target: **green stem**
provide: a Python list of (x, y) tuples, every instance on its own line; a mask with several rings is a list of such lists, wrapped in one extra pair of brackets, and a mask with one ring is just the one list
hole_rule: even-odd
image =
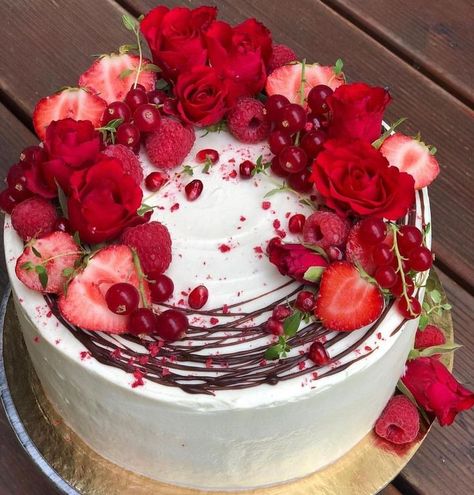
[(133, 87), (135, 90), (137, 86), (143, 60), (143, 56), (141, 44), (140, 40), (140, 36), (139, 29), (135, 26), (134, 32), (136, 36), (139, 53), (139, 63), (136, 74), (134, 83)]
[(145, 290), (143, 281), (145, 278), (141, 265), (140, 261), (135, 249), (132, 249), (132, 253), (133, 261), (138, 278), (139, 282), (139, 290), (141, 302), (144, 309), (149, 307), (147, 299), (145, 294)]
[(299, 92), (300, 100), (300, 105), (303, 106), (304, 104), (305, 98), (304, 89), (306, 81), (305, 74), (306, 59), (303, 59), (301, 63), (302, 65), (301, 76), (301, 80)]

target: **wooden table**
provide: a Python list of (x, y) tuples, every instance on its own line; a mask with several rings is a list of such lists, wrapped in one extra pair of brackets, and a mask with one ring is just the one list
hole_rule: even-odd
[[(473, 113), (474, 50), (472, 0), (426, 2), (422, 0), (301, 0), (290, 2), (286, 0), (165, 1), (169, 6), (180, 5), (217, 4), (220, 9), (220, 18), (234, 24), (248, 17), (256, 17), (271, 29), (275, 40), (290, 45), (301, 57), (331, 65), (338, 58), (344, 59), (346, 72), (351, 79), (391, 87), (394, 100), (388, 111), (388, 120), (393, 121), (401, 115), (409, 118), (407, 130), (414, 134), (420, 129), (425, 141), (436, 145), (442, 173), (430, 191), (433, 213), (434, 247), (437, 269), (452, 304), (457, 342), (465, 346), (455, 356), (455, 374), (470, 388), (474, 387), (473, 361), (474, 349), (473, 312), (474, 251), (472, 242), (474, 238)], [(121, 27), (121, 16), (125, 11), (137, 16), (156, 5), (157, 0), (2, 0), (0, 7), (0, 126), (1, 176), (16, 161), (22, 148), (37, 142), (32, 130), (31, 115), (36, 101), (63, 86), (77, 84), (78, 75), (91, 63), (91, 55), (112, 51), (125, 42), (132, 42), (130, 34)], [(382, 492), (386, 495), (405, 494), (440, 495), (453, 492), (458, 495), (471, 494), (474, 480), (473, 461), (474, 416), (471, 412), (460, 417), (454, 426), (445, 429), (435, 426), (418, 453), (400, 475)], [(50, 495), (55, 491), (22, 451), (4, 415), (0, 412), (0, 494)], [(6, 285), (6, 275), (2, 264), (1, 284)]]

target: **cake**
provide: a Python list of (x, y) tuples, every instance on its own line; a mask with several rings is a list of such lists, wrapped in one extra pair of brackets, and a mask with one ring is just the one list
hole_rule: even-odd
[[(141, 20), (141, 30), (151, 49), (153, 63), (121, 48), (120, 53), (99, 58), (78, 80), (82, 89), (68, 89), (39, 101), (33, 119), (42, 146), (26, 148), (8, 178), (8, 187), (1, 195), (1, 207), (7, 212), (4, 230), (6, 259), (16, 309), (28, 352), (48, 399), (66, 422), (94, 451), (122, 467), (169, 484), (208, 490), (242, 490), (282, 483), (311, 474), (338, 460), (375, 427), (377, 433), (399, 443), (412, 441), (418, 432), (418, 413), (415, 407), (416, 424), (390, 429), (386, 419), (390, 402), (426, 313), (422, 308), (427, 272), (432, 263), (428, 185), (440, 170), (431, 150), (418, 139), (390, 130), (382, 134), (382, 114), (391, 99), (386, 90), (361, 83), (346, 83), (339, 60), (334, 67), (298, 62), (289, 47), (272, 44), (269, 30), (253, 19), (233, 28), (215, 19), (217, 10), (206, 6), (195, 9), (157, 7)], [(458, 411), (472, 406), (474, 395), (459, 385), (449, 413), (419, 399), (410, 379), (404, 380), (420, 405), (447, 425)], [(168, 28), (182, 25), (194, 28), (178, 52)], [(124, 25), (139, 37), (139, 24), (125, 16)], [(434, 359), (427, 352), (412, 362)], [(265, 103), (254, 97), (264, 91)], [(155, 88), (166, 81), (165, 90)]]

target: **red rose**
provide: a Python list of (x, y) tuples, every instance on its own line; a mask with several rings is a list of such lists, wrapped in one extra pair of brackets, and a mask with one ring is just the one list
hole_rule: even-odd
[(216, 7), (199, 7), (195, 9), (180, 7), (170, 9), (164, 6), (159, 6), (148, 13), (141, 22), (140, 27), (153, 55), (154, 63), (162, 69), (164, 78), (175, 80), (180, 73), (188, 71), (195, 66), (205, 65), (207, 61), (207, 51), (203, 38), (203, 33), (216, 18), (217, 12)]
[(372, 216), (392, 220), (396, 220), (404, 216), (415, 200), (414, 179), (410, 174), (400, 171), (395, 167), (391, 166), (382, 154), (365, 141), (357, 140), (329, 139), (325, 144), (312, 166), (311, 180), (315, 183), (316, 188), (328, 206), (343, 216), (353, 213), (360, 216)]
[(69, 182), (73, 169), (70, 168), (60, 159), (47, 160), (41, 161), (37, 161), (31, 164), (25, 174), (28, 190), (45, 198), (55, 198), (58, 194), (58, 189), (57, 185), (59, 184), (63, 190), (69, 193), (70, 189)]
[(328, 131), (330, 138), (360, 139), (371, 143), (380, 137), (383, 114), (385, 109), (391, 100), (389, 93), (384, 89), (380, 87), (371, 87), (363, 83), (354, 83), (339, 86), (332, 95), (327, 98), (327, 104), (331, 112), (331, 120)]
[(442, 426), (451, 424), (459, 412), (469, 409), (474, 406), (474, 393), (460, 385), (450, 372), (439, 360), (432, 357), (422, 357), (408, 361), (405, 373), (401, 380), (413, 395), (419, 405), (427, 411), (435, 414), (439, 422)]
[(299, 281), (304, 281), (304, 275), (309, 268), (316, 267), (323, 269), (327, 268), (327, 262), (322, 256), (314, 252), (299, 244), (284, 244), (275, 239), (275, 241), (270, 241), (267, 250), (269, 257), (269, 261), (274, 264), (282, 275), (287, 275)]
[(178, 78), (175, 88), (175, 93), (178, 99), (177, 111), (183, 121), (198, 126), (202, 127), (217, 123), (222, 119), (227, 109), (225, 101), (226, 93), (221, 79), (219, 78), (215, 69), (207, 66), (195, 67), (189, 72), (181, 74)]
[(142, 191), (133, 178), (124, 172), (122, 164), (119, 160), (101, 155), (98, 161), (89, 168), (74, 172), (70, 179), (72, 194), (68, 201), (68, 207), (69, 219), (72, 229), (79, 232), (81, 240), (88, 243), (98, 243), (116, 238), (126, 227), (135, 225), (145, 220), (137, 215), (137, 210), (141, 205)]
[(229, 107), (241, 96), (253, 96), (263, 89), (266, 79), (266, 66), (269, 62), (272, 52), (272, 43), (270, 31), (254, 19), (249, 19), (234, 28), (223, 22), (214, 22), (205, 35), (210, 63), (224, 80), (227, 88)]

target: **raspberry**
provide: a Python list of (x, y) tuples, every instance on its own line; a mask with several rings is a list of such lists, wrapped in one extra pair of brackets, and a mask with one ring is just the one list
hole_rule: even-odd
[(398, 395), (391, 398), (375, 425), (375, 431), (377, 435), (395, 444), (403, 444), (411, 442), (417, 437), (419, 431), (420, 423), (418, 411), (415, 405), (406, 397), (402, 395)]
[(150, 160), (157, 168), (166, 169), (171, 169), (181, 165), (193, 146), (195, 139), (194, 130), (190, 127), (185, 127), (179, 122), (171, 118), (166, 117), (161, 119), (161, 125), (158, 130), (148, 135), (145, 145)]
[(229, 112), (227, 116), (227, 122), (229, 130), (235, 138), (244, 143), (256, 143), (261, 141), (268, 137), (270, 129), (270, 123), (266, 118), (264, 112), (264, 105), (259, 101), (253, 98), (247, 97), (243, 97), (238, 100), (236, 104)]
[(144, 177), (142, 167), (140, 161), (133, 151), (129, 148), (121, 144), (117, 144), (113, 145), (110, 145), (105, 148), (104, 152), (107, 156), (116, 158), (122, 163), (125, 173), (129, 175), (135, 180), (138, 185), (140, 185)]
[(294, 51), (289, 47), (283, 44), (273, 44), (273, 50), (272, 55), (269, 62), (268, 73), (270, 73), (274, 70), (280, 67), (289, 63), (297, 60), (297, 57)]
[(430, 347), (442, 345), (446, 343), (446, 339), (444, 334), (441, 329), (433, 325), (427, 325), (424, 330), (417, 330), (414, 345), (415, 349), (424, 349)]
[(167, 228), (158, 221), (148, 223), (126, 229), (121, 238), (121, 242), (136, 250), (142, 266), (143, 271), (147, 274), (153, 272), (155, 275), (163, 273), (168, 267), (171, 262), (171, 239)]
[(317, 245), (325, 249), (331, 246), (337, 246), (344, 243), (349, 233), (350, 227), (350, 223), (346, 220), (341, 219), (339, 216), (331, 212), (319, 211), (314, 213), (307, 218), (303, 227), (303, 238), (306, 243)]
[(53, 232), (55, 223), (58, 217), (55, 207), (48, 201), (39, 197), (32, 197), (15, 206), (11, 215), (12, 224), (18, 234), (24, 241), (28, 241), (33, 237), (37, 238), (46, 234)]

